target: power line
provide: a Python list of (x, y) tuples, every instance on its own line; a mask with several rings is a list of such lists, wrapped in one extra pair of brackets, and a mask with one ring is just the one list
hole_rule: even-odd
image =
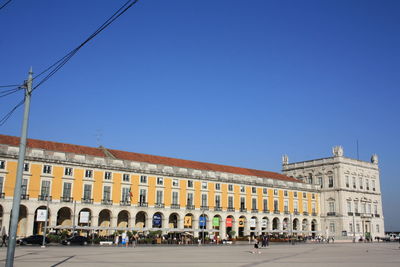
[(12, 0), (8, 0), (7, 2), (3, 4), (0, 8), (0, 11), (2, 9), (9, 4)]
[(19, 107), (24, 104), (25, 100), (24, 98), (23, 100), (22, 100), (15, 106), (5, 115), (0, 119), (0, 126), (4, 125), (5, 123)]
[(12, 87), (21, 86), (18, 84), (14, 84), (16, 85), (0, 85), (0, 88), (5, 88)]
[(17, 88), (1, 91), (0, 92), (0, 98), (4, 97), (17, 92), (22, 89), (20, 88), (22, 87), (17, 87)]

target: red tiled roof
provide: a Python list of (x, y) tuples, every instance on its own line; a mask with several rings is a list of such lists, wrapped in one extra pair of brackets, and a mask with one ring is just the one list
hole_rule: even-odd
[[(300, 182), (299, 180), (288, 176), (273, 172), (230, 166), (179, 159), (145, 154), (129, 152), (111, 149), (106, 149), (118, 159), (126, 160), (171, 166), (194, 169), (221, 172), (244, 175), (255, 176), (265, 178), (269, 178), (287, 181)], [(40, 140), (32, 139), (28, 139), (27, 146), (29, 148), (37, 148), (46, 150), (79, 154), (102, 157), (106, 157), (102, 149), (84, 146), (74, 145)], [(19, 137), (0, 135), (0, 145), (3, 144), (14, 146), (19, 146)]]

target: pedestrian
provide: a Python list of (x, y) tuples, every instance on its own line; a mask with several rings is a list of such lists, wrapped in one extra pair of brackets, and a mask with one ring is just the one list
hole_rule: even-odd
[(2, 241), (1, 246), (2, 248), (4, 244), (6, 248), (7, 246), (7, 238), (8, 238), (6, 233), (5, 232), (2, 236)]
[(118, 246), (119, 242), (119, 237), (117, 233), (115, 236), (115, 240), (114, 241), (116, 246)]
[(253, 243), (254, 246), (253, 249), (252, 253), (254, 254), (255, 253), (261, 254), (261, 252), (259, 250), (259, 241), (257, 237), (255, 237)]
[(266, 235), (266, 245), (268, 248), (269, 244), (269, 237), (270, 236)]

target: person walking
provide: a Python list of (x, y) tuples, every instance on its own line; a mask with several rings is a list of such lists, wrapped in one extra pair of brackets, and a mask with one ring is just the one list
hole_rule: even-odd
[(256, 253), (261, 254), (260, 250), (259, 249), (259, 241), (257, 237), (255, 237), (253, 243), (253, 247), (254, 245), (252, 253), (254, 254)]
[(6, 248), (7, 246), (7, 241), (8, 237), (7, 234), (4, 233), (2, 236), (2, 241), (1, 246), (2, 248), (4, 244)]

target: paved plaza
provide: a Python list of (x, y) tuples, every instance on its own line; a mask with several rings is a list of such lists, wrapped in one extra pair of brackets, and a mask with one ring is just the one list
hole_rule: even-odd
[[(355, 244), (349, 243), (335, 243), (333, 244), (326, 244), (276, 245), (272, 244), (269, 248), (260, 250), (262, 254), (251, 254), (251, 245), (185, 247), (163, 246), (127, 248), (123, 247), (75, 247), (53, 246), (45, 248), (27, 246), (17, 248), (14, 266), (19, 267), (30, 266), (28, 267), (55, 266), (65, 267), (72, 266), (94, 266), (98, 267), (119, 266), (207, 266), (247, 267), (258, 266), (321, 266), (325, 267), (332, 266), (360, 266), (364, 267), (371, 266), (400, 266), (400, 251), (398, 243), (359, 243)], [(0, 257), (3, 267), (5, 262), (6, 248), (0, 248)]]

